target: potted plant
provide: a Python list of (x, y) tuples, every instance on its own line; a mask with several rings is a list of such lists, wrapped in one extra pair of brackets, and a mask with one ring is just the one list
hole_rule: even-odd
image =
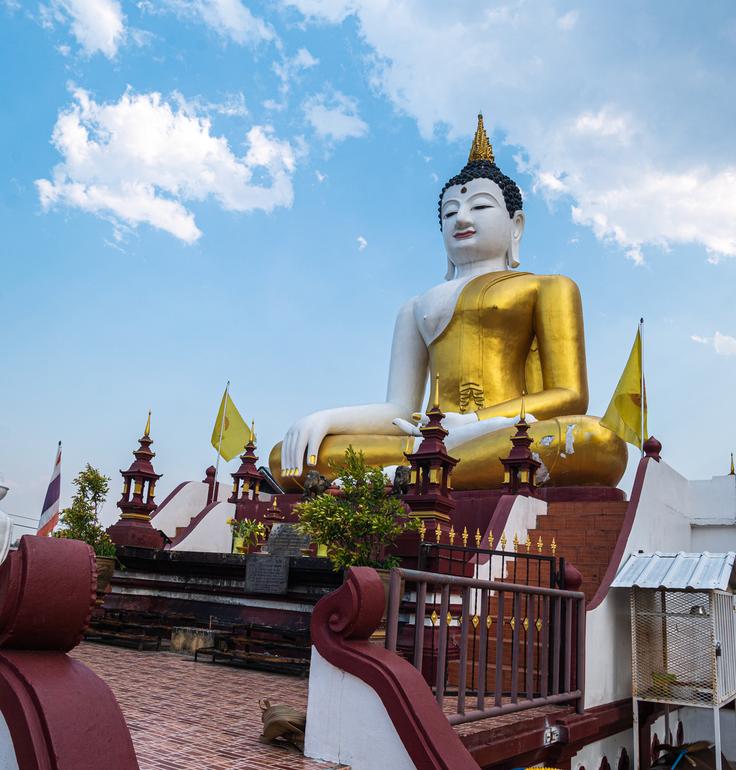
[(54, 533), (55, 537), (81, 540), (91, 546), (95, 553), (97, 570), (97, 589), (98, 597), (102, 597), (110, 582), (114, 571), (116, 550), (115, 545), (98, 520), (98, 516), (109, 490), (109, 479), (88, 463), (72, 482), (77, 490), (72, 499), (71, 505), (60, 513), (61, 529)]
[(232, 532), (233, 542), (232, 553), (247, 553), (250, 548), (258, 546), (264, 539), (266, 535), (266, 528), (263, 523), (256, 520), (246, 518), (239, 520), (233, 518), (229, 518), (225, 521), (230, 527)]
[(383, 580), (386, 592), (391, 568), (400, 565), (397, 556), (387, 555), (388, 549), (403, 532), (417, 528), (417, 523), (407, 518), (407, 512), (401, 500), (387, 493), (388, 479), (381, 468), (368, 466), (362, 452), (356, 452), (351, 445), (346, 451), (344, 463), (334, 468), (341, 480), (341, 491), (339, 495), (323, 494), (295, 505), (294, 511), (299, 517), (298, 529), (313, 541), (324, 545), (335, 570), (346, 569), (353, 566), (369, 566), (377, 569)]

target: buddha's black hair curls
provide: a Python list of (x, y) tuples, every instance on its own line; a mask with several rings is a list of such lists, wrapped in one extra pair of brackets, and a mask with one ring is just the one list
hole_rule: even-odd
[(515, 212), (521, 210), (523, 204), (521, 192), (517, 184), (500, 170), (497, 165), (489, 160), (476, 160), (468, 163), (459, 174), (450, 179), (444, 186), (440, 194), (438, 208), (440, 226), (442, 230), (442, 201), (445, 191), (452, 186), (466, 184), (474, 179), (485, 178), (494, 181), (501, 189), (509, 216), (513, 218)]

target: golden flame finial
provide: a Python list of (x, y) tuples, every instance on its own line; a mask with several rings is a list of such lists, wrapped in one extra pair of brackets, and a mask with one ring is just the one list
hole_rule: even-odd
[(432, 403), (433, 408), (438, 409), (439, 407), (439, 372), (435, 376), (434, 390), (433, 401), (433, 405)]
[(736, 470), (734, 464), (734, 457), (733, 453), (731, 453), (730, 470), (730, 474), (728, 475), (736, 475)]
[(468, 159), (468, 163), (485, 160), (495, 164), (495, 160), (492, 146), (490, 142), (484, 126), (482, 113), (479, 113), (477, 126), (475, 134)]
[(525, 403), (526, 395), (526, 390), (522, 390), (521, 398), (520, 421), (525, 421), (526, 413), (526, 407)]
[(146, 424), (144, 432), (144, 436), (148, 437), (150, 436), (151, 418), (151, 410), (149, 410)]
[(252, 420), (250, 430), (250, 440), (255, 444), (256, 439), (254, 423), (254, 420)]

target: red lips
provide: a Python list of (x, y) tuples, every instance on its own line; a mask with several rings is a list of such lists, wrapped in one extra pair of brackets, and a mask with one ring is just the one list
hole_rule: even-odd
[(459, 240), (462, 239), (466, 239), (472, 237), (477, 232), (473, 229), (469, 229), (471, 230), (467, 230), (455, 233), (453, 236), (454, 238)]

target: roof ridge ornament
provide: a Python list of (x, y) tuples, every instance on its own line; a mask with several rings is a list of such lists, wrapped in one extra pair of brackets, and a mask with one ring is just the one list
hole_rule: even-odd
[(482, 113), (479, 113), (476, 131), (473, 141), (468, 159), (468, 163), (479, 161), (489, 161), (495, 164), (495, 159), (492, 146), (485, 129), (483, 119)]

